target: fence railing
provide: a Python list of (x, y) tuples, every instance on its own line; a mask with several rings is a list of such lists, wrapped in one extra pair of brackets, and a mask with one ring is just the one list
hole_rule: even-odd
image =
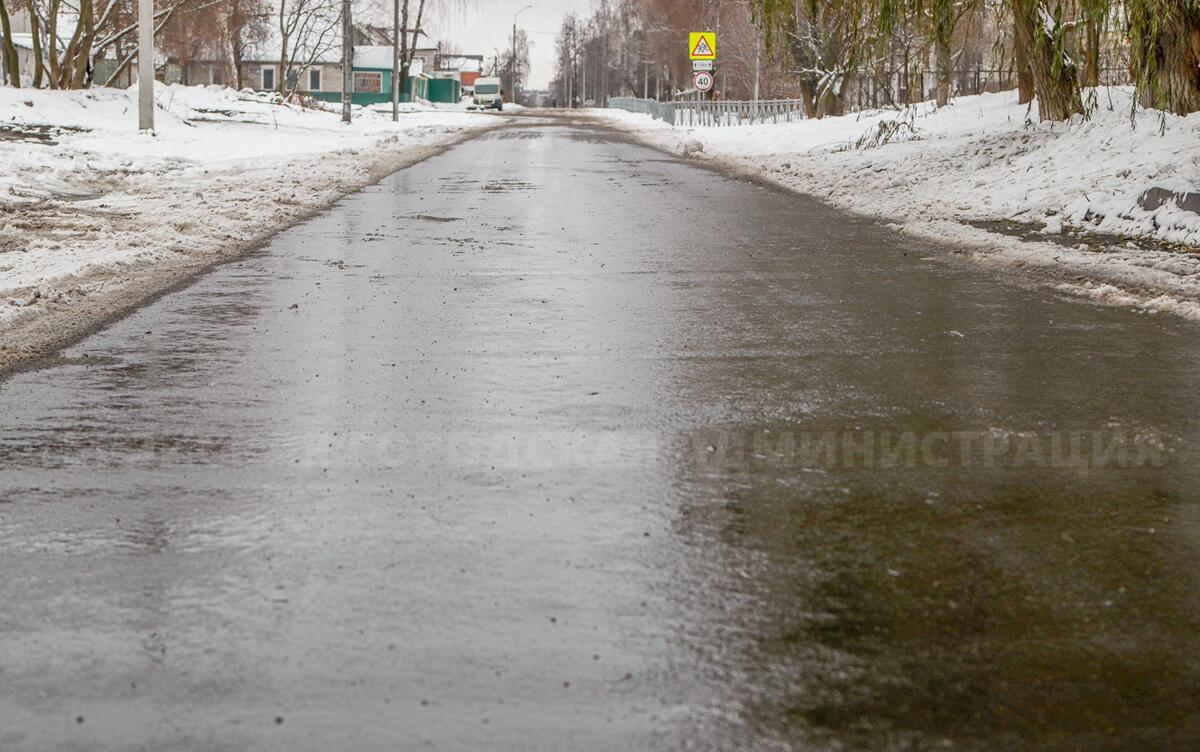
[(649, 114), (655, 119), (662, 120), (669, 124), (675, 124), (674, 117), (675, 102), (660, 102), (656, 100), (631, 97), (608, 97), (608, 107), (644, 114)]
[[(860, 72), (850, 84), (843, 101), (846, 111), (906, 106), (934, 98), (938, 82), (936, 71), (916, 69), (908, 72), (898, 71)], [(954, 96), (973, 95), (1011, 90), (1017, 87), (1017, 77), (1015, 69), (968, 67), (952, 70), (951, 89)], [(1109, 65), (1098, 68), (1098, 82), (1100, 86), (1114, 86), (1132, 83), (1128, 66)]]
[(798, 99), (778, 99), (745, 101), (725, 100), (677, 101), (673, 103), (675, 108), (674, 124), (694, 126), (729, 126), (787, 122), (802, 119), (804, 115), (804, 102)]
[(804, 118), (803, 100), (791, 99), (745, 101), (678, 100), (667, 102), (629, 97), (609, 97), (608, 107), (639, 113), (648, 114), (671, 125), (692, 126), (725, 126), (788, 122)]
[[(714, 101), (697, 99), (693, 92), (690, 98), (666, 102), (630, 97), (609, 97), (608, 107), (649, 114), (672, 125), (691, 126), (726, 126), (768, 123), (790, 122), (804, 118), (804, 102), (798, 99), (784, 99), (749, 101), (720, 100)], [(843, 98), (844, 111), (850, 112), (888, 107), (900, 108), (933, 98), (937, 84), (935, 73), (923, 70), (909, 72), (887, 71), (877, 74), (860, 74), (852, 81)], [(1017, 86), (1017, 77), (1012, 69), (991, 69), (978, 67), (955, 70), (952, 77), (952, 93), (956, 96), (1011, 90)], [(1100, 67), (1098, 74), (1100, 86), (1117, 86), (1131, 83), (1128, 66)]]

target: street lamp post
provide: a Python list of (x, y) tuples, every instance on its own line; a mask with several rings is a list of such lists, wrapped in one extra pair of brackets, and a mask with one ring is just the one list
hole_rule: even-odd
[(512, 102), (516, 102), (516, 82), (517, 50), (517, 17), (526, 10), (533, 8), (533, 5), (528, 5), (515, 12), (512, 29), (512, 43), (510, 63), (510, 96)]

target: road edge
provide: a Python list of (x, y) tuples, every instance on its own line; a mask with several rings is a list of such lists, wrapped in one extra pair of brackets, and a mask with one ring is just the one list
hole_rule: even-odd
[[(1122, 278), (1115, 270), (1099, 270), (1061, 262), (1052, 243), (1029, 241), (1016, 236), (976, 227), (951, 217), (934, 221), (913, 223), (889, 214), (874, 213), (845, 206), (817, 193), (808, 192), (739, 162), (734, 158), (706, 153), (702, 149), (675, 149), (669, 144), (655, 142), (650, 132), (627, 127), (600, 114), (578, 113), (576, 117), (623, 135), (628, 140), (694, 166), (709, 169), (728, 177), (814, 200), (850, 215), (886, 225), (896, 233), (939, 245), (946, 249), (945, 261), (966, 261), (988, 269), (1002, 281), (1050, 289), (1073, 298), (1099, 305), (1122, 307), (1138, 313), (1169, 313), (1193, 323), (1200, 323), (1200, 296), (1190, 295), (1164, 285), (1159, 287)], [(953, 230), (953, 237), (947, 237), (946, 230)]]
[(378, 183), (387, 177), (507, 124), (497, 122), (465, 130), (440, 143), (413, 146), (379, 155), (367, 163), (366, 179), (314, 206), (245, 240), (233, 242), (219, 253), (184, 257), (147, 265), (124, 279), (111, 270), (97, 270), (66, 280), (64, 284), (106, 281), (104, 288), (91, 294), (81, 303), (56, 307), (22, 320), (0, 331), (0, 383), (15, 373), (42, 367), (59, 352), (166, 295), (184, 288), (217, 267), (240, 260), (262, 248), (280, 233), (323, 213), (345, 198)]

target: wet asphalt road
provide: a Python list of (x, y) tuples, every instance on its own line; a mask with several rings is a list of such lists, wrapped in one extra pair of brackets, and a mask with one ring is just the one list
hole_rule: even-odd
[(494, 132), (402, 172), (69, 349), (57, 362), (0, 381), (0, 750), (11, 751), (862, 749), (1188, 749), (1200, 734), (1200, 482), (1196, 446), (1200, 329), (1012, 285), (869, 221), (672, 160), (591, 127), (532, 126)]

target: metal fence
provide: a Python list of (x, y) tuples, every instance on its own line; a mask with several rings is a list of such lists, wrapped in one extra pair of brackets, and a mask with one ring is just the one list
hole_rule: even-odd
[[(901, 71), (860, 72), (851, 83), (843, 100), (847, 111), (905, 106), (934, 98), (938, 83), (936, 71), (915, 69), (907, 72)], [(973, 67), (953, 70), (951, 78), (951, 89), (954, 96), (972, 95), (1011, 90), (1017, 87), (1017, 76), (1014, 69)], [(1099, 86), (1131, 85), (1132, 81), (1128, 66), (1106, 66), (1098, 69)]]
[(694, 126), (724, 126), (747, 125), (759, 123), (772, 123), (789, 122), (804, 118), (804, 104), (802, 100), (792, 99), (742, 101), (728, 100), (675, 101), (674, 124)]
[(639, 113), (648, 114), (671, 125), (692, 126), (725, 126), (788, 122), (804, 117), (803, 101), (794, 99), (742, 101), (679, 100), (668, 102), (628, 97), (609, 97), (608, 107)]
[(662, 120), (669, 124), (675, 125), (674, 115), (676, 102), (660, 102), (656, 100), (630, 97), (609, 97), (607, 107), (643, 114), (649, 114), (655, 119)]
[[(695, 94), (687, 94), (688, 98), (665, 102), (631, 97), (609, 97), (608, 107), (648, 114), (669, 124), (685, 126), (725, 126), (789, 122), (804, 118), (804, 102), (798, 99), (784, 99), (749, 101), (720, 100), (714, 101), (698, 99)], [(860, 74), (849, 86), (843, 101), (846, 112), (892, 107), (899, 108), (930, 99), (934, 96), (937, 84), (935, 72), (915, 70), (910, 72), (886, 71), (874, 75)], [(1012, 90), (1018, 84), (1013, 69), (992, 69), (977, 67), (953, 71), (952, 90), (955, 96)], [(1128, 66), (1102, 67), (1099, 71), (1099, 82), (1102, 87), (1131, 84)]]

